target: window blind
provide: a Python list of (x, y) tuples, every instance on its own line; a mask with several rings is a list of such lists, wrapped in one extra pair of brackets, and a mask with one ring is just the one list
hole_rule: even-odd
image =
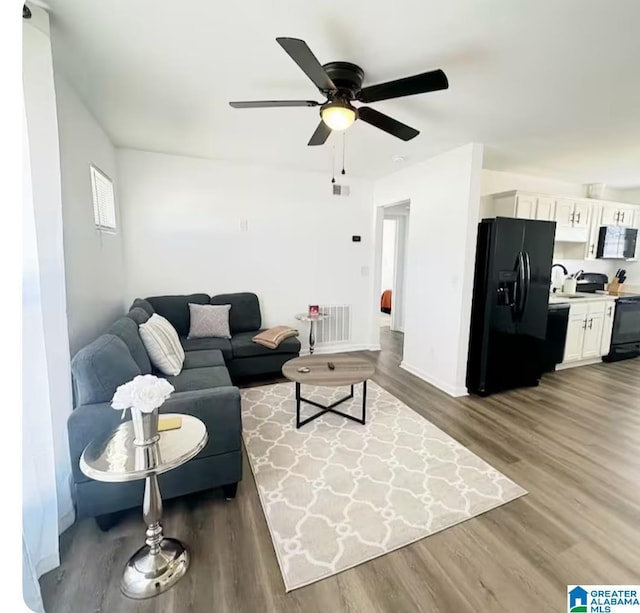
[(113, 184), (110, 178), (96, 167), (90, 164), (90, 169), (93, 199), (94, 220), (96, 228), (102, 231), (115, 232), (117, 227), (116, 225), (115, 202)]

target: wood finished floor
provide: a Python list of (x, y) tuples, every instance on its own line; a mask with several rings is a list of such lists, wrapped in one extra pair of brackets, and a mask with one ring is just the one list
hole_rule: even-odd
[(286, 594), (247, 458), (236, 501), (226, 502), (217, 490), (166, 502), (164, 524), (166, 534), (186, 541), (192, 553), (192, 565), (186, 577), (168, 593), (147, 601), (128, 600), (119, 591), (120, 572), (129, 556), (141, 545), (144, 529), (139, 511), (131, 511), (122, 523), (103, 534), (91, 519), (78, 522), (61, 537), (62, 566), (40, 579), (47, 613), (150, 612), (175, 613), (331, 612), (382, 613), (536, 613), (566, 611), (566, 584), (640, 584), (640, 359), (582, 367), (546, 375), (539, 386), (484, 398), (452, 398), (400, 369), (401, 335), (382, 328), (382, 351), (360, 353), (376, 365), (375, 381), (529, 491), (529, 495), (404, 548), (307, 587)]

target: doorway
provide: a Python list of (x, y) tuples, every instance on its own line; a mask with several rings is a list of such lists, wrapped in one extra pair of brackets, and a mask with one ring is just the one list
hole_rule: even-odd
[(410, 214), (410, 202), (403, 202), (398, 204), (382, 207), (383, 214), (382, 222), (379, 259), (380, 263), (380, 282), (376, 305), (378, 321), (381, 335), (390, 332), (404, 333), (406, 290), (406, 272), (408, 233)]

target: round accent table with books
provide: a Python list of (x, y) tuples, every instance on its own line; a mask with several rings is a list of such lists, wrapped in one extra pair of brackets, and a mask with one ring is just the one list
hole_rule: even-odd
[(143, 517), (147, 527), (145, 545), (132, 556), (126, 565), (121, 582), (121, 590), (126, 596), (136, 599), (148, 598), (166, 591), (186, 574), (190, 560), (187, 548), (178, 540), (164, 537), (161, 523), (162, 517), (162, 501), (157, 476), (185, 463), (197, 455), (205, 446), (208, 440), (207, 430), (202, 421), (190, 415), (182, 414), (162, 414), (161, 419), (179, 418), (181, 423), (179, 428), (159, 432), (159, 441), (149, 445), (141, 446), (134, 444), (134, 434), (132, 421), (124, 422), (104, 439), (91, 442), (84, 450), (80, 459), (80, 468), (85, 475), (95, 480), (107, 482), (123, 482), (145, 479), (143, 506)]
[[(310, 355), (292, 359), (285, 363), (282, 368), (283, 375), (295, 383), (296, 409), (296, 427), (298, 428), (327, 413), (333, 413), (364, 425), (366, 416), (366, 399), (367, 379), (371, 378), (375, 371), (374, 365), (362, 358), (345, 355)], [(335, 387), (350, 385), (350, 394), (327, 406), (322, 405), (301, 395), (301, 384)], [(354, 385), (362, 382), (362, 408), (361, 419), (334, 409), (339, 405), (354, 397)], [(302, 401), (322, 410), (302, 421), (300, 412)]]

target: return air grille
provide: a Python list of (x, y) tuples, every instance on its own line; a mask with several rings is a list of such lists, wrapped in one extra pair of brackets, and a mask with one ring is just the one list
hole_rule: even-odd
[(320, 312), (326, 314), (326, 318), (317, 322), (316, 342), (319, 344), (331, 344), (343, 342), (347, 342), (351, 340), (351, 305), (321, 305)]

